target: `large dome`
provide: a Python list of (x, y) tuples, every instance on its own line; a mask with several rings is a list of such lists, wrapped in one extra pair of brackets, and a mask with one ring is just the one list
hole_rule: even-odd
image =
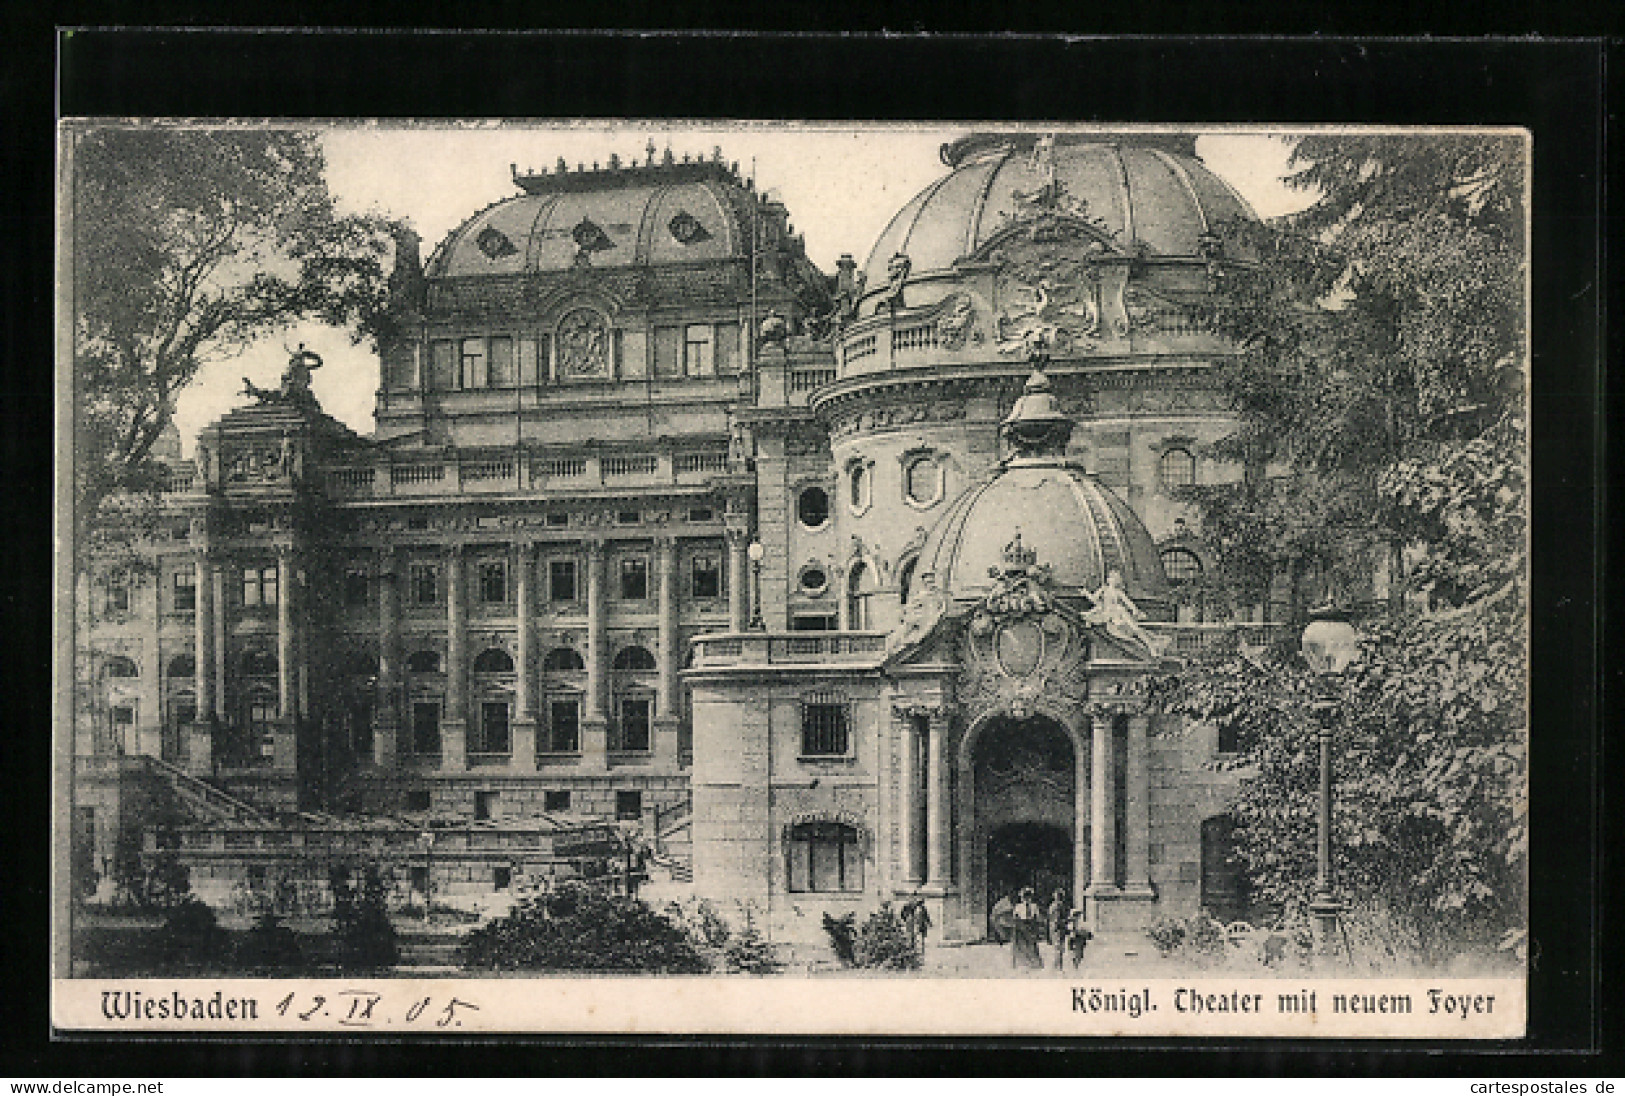
[(608, 268), (748, 257), (752, 197), (728, 167), (720, 163), (702, 162), (520, 177), (515, 180), (529, 192), (485, 208), (451, 233), (431, 257), (426, 273), (431, 277), (496, 275), (568, 270), (581, 265), (583, 253), (593, 268)]
[(1151, 615), (1161, 615), (1171, 602), (1171, 591), (1153, 538), (1126, 502), (1063, 455), (1071, 423), (1057, 408), (1046, 377), (1039, 371), (1028, 382), (1026, 391), (1003, 426), (1004, 435), (1017, 450), (993, 477), (968, 489), (953, 503), (929, 535), (918, 559), (917, 574), (951, 600), (979, 598), (990, 592), (1003, 563), (1005, 547), (1019, 534), (1022, 546), (1036, 553), (1036, 564), (1049, 566), (1055, 591), (1062, 596), (1089, 595), (1101, 587), (1112, 570), (1121, 571), (1128, 594)]
[(958, 259), (970, 255), (1021, 215), (1020, 199), (1038, 191), (1053, 176), (1077, 209), (1113, 237), (1125, 251), (1153, 256), (1194, 257), (1202, 255), (1200, 238), (1228, 220), (1258, 220), (1248, 203), (1195, 156), (1195, 137), (1169, 134), (1062, 134), (1049, 137), (1030, 134), (978, 134), (944, 147), (943, 158), (954, 170), (921, 192), (899, 212), (878, 239), (865, 267), (866, 285), (872, 290), (888, 284), (888, 261), (896, 254), (907, 254), (914, 274), (948, 268)]

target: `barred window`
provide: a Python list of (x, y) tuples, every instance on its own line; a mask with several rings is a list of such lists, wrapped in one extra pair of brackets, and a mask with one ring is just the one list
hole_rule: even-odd
[(502, 604), (508, 600), (507, 579), (507, 564), (505, 560), (491, 560), (483, 562), (479, 565), (479, 590), (481, 602), (485, 604)]
[(815, 694), (804, 699), (802, 705), (802, 755), (811, 757), (822, 756), (846, 756), (849, 750), (849, 730), (848, 707), (843, 698), (832, 694)]
[(549, 564), (549, 599), (555, 602), (568, 602), (577, 600), (577, 579), (576, 564), (574, 560), (552, 560)]
[(1198, 581), (1202, 576), (1203, 568), (1199, 557), (1192, 551), (1182, 548), (1171, 548), (1161, 552), (1161, 560), (1166, 575), (1170, 583), (1177, 585)]
[(853, 826), (836, 822), (803, 822), (791, 827), (789, 837), (789, 889), (794, 892), (856, 892), (863, 890), (863, 865), (858, 832)]
[(409, 585), (412, 604), (419, 606), (431, 606), (439, 603), (439, 569), (437, 565), (428, 563), (412, 563), (409, 569)]

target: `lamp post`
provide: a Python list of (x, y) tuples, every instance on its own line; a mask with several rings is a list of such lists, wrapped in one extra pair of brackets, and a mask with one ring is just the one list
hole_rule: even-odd
[(753, 540), (748, 547), (747, 554), (752, 566), (752, 584), (753, 588), (752, 605), (752, 614), (747, 627), (753, 631), (766, 631), (766, 626), (762, 613), (762, 596), (761, 573), (762, 563), (765, 553), (765, 549), (759, 540)]
[(1333, 731), (1340, 713), (1335, 691), (1340, 676), (1358, 658), (1360, 635), (1351, 623), (1347, 612), (1330, 606), (1312, 610), (1301, 640), (1303, 653), (1311, 669), (1318, 677), (1318, 694), (1312, 706), (1316, 720), (1319, 746), (1319, 786), (1316, 890), (1309, 909), (1318, 924), (1322, 951), (1330, 953), (1343, 907), (1333, 894), (1331, 866), (1331, 794), (1332, 790), (1331, 749)]

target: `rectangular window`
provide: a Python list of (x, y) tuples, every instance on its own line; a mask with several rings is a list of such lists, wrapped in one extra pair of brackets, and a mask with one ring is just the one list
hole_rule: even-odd
[(625, 752), (647, 752), (650, 748), (651, 700), (646, 697), (623, 697), (620, 702), (617, 750)]
[(655, 376), (681, 376), (683, 361), (683, 329), (679, 327), (656, 327), (655, 332)]
[(811, 757), (824, 756), (844, 756), (848, 753), (849, 741), (847, 707), (844, 703), (822, 699), (803, 703), (802, 720), (802, 755)]
[(722, 569), (718, 556), (700, 555), (691, 559), (691, 596), (695, 599), (713, 599), (721, 597), (723, 593), (722, 580)]
[(488, 365), (485, 340), (481, 338), (466, 338), (461, 342), (460, 361), (460, 386), (465, 389), (481, 389), (487, 387), (488, 377)]
[(578, 599), (577, 588), (576, 564), (574, 560), (551, 560), (549, 564), (549, 600), (556, 602), (572, 602)]
[(429, 884), (429, 871), (427, 866), (413, 866), (410, 870), (410, 884), (411, 890), (417, 893), (427, 895)]
[(616, 791), (616, 819), (623, 821), (635, 821), (641, 819), (642, 809), (642, 791), (634, 790), (630, 791)]
[(716, 371), (713, 350), (713, 335), (711, 325), (690, 325), (685, 329), (684, 352), (685, 373), (689, 376), (714, 376)]
[(738, 373), (740, 366), (739, 346), (740, 342), (740, 325), (733, 323), (715, 325), (715, 348), (716, 366), (718, 374), (729, 374)]
[(848, 825), (837, 823), (800, 823), (791, 828), (789, 847), (789, 889), (794, 892), (853, 892), (863, 890), (862, 861), (856, 831)]
[(622, 525), (636, 525), (641, 524), (642, 519), (642, 515), (641, 511), (635, 510), (623, 510), (617, 512), (617, 524)]
[[(526, 386), (538, 384), (537, 365), (537, 343), (535, 339), (523, 338), (518, 341), (517, 356), (518, 384)], [(542, 372), (545, 372), (545, 358)]]
[(505, 891), (510, 889), (512, 880), (512, 869), (508, 866), (494, 866), (492, 870), (493, 889), (497, 891)]
[(714, 512), (712, 508), (706, 507), (689, 508), (687, 518), (688, 522), (699, 523), (711, 522), (714, 518)]
[(620, 357), (618, 375), (626, 379), (644, 379), (648, 373), (647, 348), (647, 338), (644, 331), (640, 330), (617, 331)]
[(436, 340), (431, 345), (431, 358), (430, 389), (442, 391), (450, 390), (456, 387), (457, 366), (457, 351), (456, 344), (450, 340)]
[(836, 630), (837, 621), (835, 616), (826, 614), (801, 614), (793, 617), (792, 624), (792, 631), (832, 631)]
[(120, 614), (130, 612), (130, 586), (127, 578), (120, 576), (108, 577), (106, 588), (106, 612), (111, 614), (116, 613)]
[(507, 562), (503, 560), (483, 561), (479, 566), (479, 590), (481, 602), (487, 604), (503, 604), (508, 600), (507, 583)]
[(111, 731), (116, 748), (122, 752), (135, 752), (136, 745), (131, 736), (135, 723), (135, 710), (133, 706), (120, 705), (112, 707), (110, 711)]
[(412, 563), (409, 568), (409, 583), (411, 603), (416, 606), (432, 606), (439, 603), (439, 569), (437, 565), (429, 563)]
[(275, 701), (267, 697), (252, 700), (249, 707), (250, 748), (252, 753), (250, 760), (269, 763), (275, 759), (275, 725), (278, 709)]
[(510, 752), (509, 716), (509, 705), (505, 702), (485, 702), (481, 704), (480, 733), (473, 752), (486, 754), (505, 755)]
[(498, 388), (514, 387), (516, 383), (514, 344), (512, 338), (505, 336), (494, 336), (489, 341), (488, 380), (489, 387)]
[(545, 522), (547, 528), (563, 528), (568, 526), (569, 522), (569, 514), (562, 512), (550, 512), (546, 515)]
[(196, 612), (196, 575), (193, 569), (189, 568), (175, 573), (173, 581), (173, 611), (178, 612)]
[(422, 756), (438, 756), (440, 752), (440, 723), (441, 709), (438, 702), (430, 701), (415, 702), (412, 709), (412, 753)]
[(488, 820), (492, 818), (495, 804), (497, 800), (498, 792), (489, 790), (480, 790), (475, 792), (474, 801), (474, 820)]
[(344, 573), (343, 597), (345, 606), (352, 608), (365, 607), (368, 602), (370, 576), (365, 568), (350, 568)]
[(648, 596), (648, 574), (647, 561), (640, 557), (631, 557), (620, 560), (620, 599), (625, 600), (645, 600)]
[(544, 810), (548, 812), (567, 812), (571, 810), (571, 792), (567, 790), (549, 790), (544, 792)]
[(411, 789), (404, 792), (402, 798), (402, 810), (410, 812), (421, 812), (430, 810), (431, 798), (429, 789)]
[(572, 699), (552, 699), (548, 704), (549, 724), (549, 751), (555, 753), (575, 753), (579, 751), (579, 701)]
[(278, 570), (275, 565), (255, 568), (245, 568), (242, 573), (242, 603), (245, 607), (262, 606), (275, 606), (278, 602)]

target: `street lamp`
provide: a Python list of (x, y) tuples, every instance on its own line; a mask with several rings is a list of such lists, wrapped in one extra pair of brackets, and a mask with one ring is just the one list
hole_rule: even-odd
[(748, 547), (747, 554), (752, 566), (753, 586), (752, 613), (748, 626), (752, 631), (766, 631), (766, 626), (762, 613), (762, 598), (761, 571), (765, 550), (759, 540), (753, 540)]
[(1333, 893), (1331, 872), (1331, 741), (1339, 712), (1335, 693), (1338, 679), (1359, 655), (1360, 635), (1350, 622), (1348, 613), (1331, 606), (1325, 606), (1311, 611), (1310, 618), (1301, 638), (1302, 651), (1311, 669), (1319, 679), (1318, 694), (1312, 706), (1318, 726), (1319, 756), (1319, 793), (1316, 891), (1309, 908), (1319, 925), (1322, 951), (1330, 952), (1342, 910)]

